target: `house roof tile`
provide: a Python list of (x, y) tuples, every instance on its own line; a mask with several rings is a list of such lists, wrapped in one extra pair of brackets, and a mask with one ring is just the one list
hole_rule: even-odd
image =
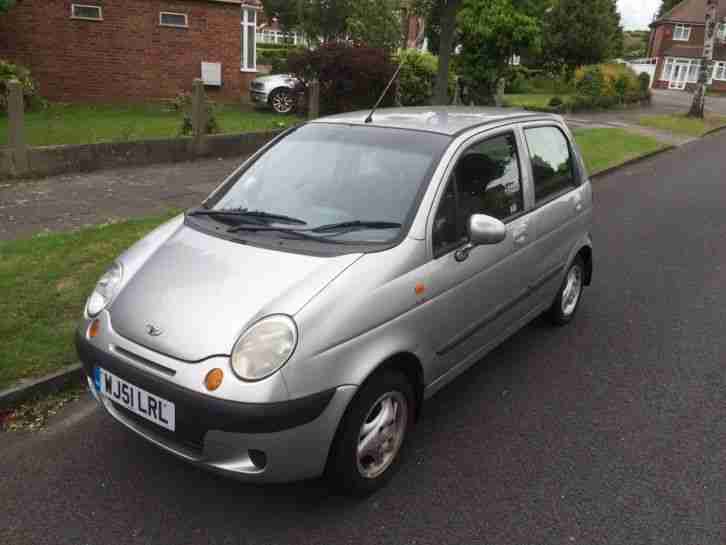
[[(673, 22), (688, 23), (697, 25), (699, 24), (703, 25), (704, 23), (707, 0), (683, 0), (660, 18), (655, 21), (654, 24), (660, 24), (668, 22)], [(726, 0), (718, 0), (718, 7), (717, 16), (720, 20), (726, 17)]]

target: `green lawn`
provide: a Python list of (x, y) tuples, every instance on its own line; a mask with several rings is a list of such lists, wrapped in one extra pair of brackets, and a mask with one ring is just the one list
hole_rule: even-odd
[(667, 146), (652, 138), (629, 132), (625, 129), (609, 128), (600, 128), (596, 129), (579, 129), (574, 131), (576, 141), (582, 152), (591, 175), (611, 167), (619, 165), (631, 159), (662, 149)]
[(565, 103), (570, 95), (541, 94), (507, 94), (505, 97), (505, 104), (512, 107), (527, 108), (544, 108), (548, 107), (551, 99), (556, 96), (560, 97)]
[(684, 115), (670, 115), (644, 116), (639, 119), (639, 124), (645, 126), (688, 136), (699, 137), (711, 130), (726, 126), (726, 117), (710, 115), (704, 120), (690, 118)]
[[(28, 143), (34, 146), (69, 144), (82, 144), (115, 141), (167, 138), (178, 136), (184, 114), (174, 111), (169, 105), (159, 104), (129, 105), (76, 105), (52, 104), (46, 110), (26, 113), (26, 132)], [(237, 105), (218, 105), (215, 113), (222, 133), (233, 133), (266, 130), (287, 127), (300, 121), (295, 115), (279, 116), (269, 111), (255, 110)], [(7, 144), (7, 117), (3, 115), (0, 119), (0, 145)]]
[(71, 233), (40, 235), (30, 239), (6, 242), (0, 242), (0, 364), (0, 389), (21, 378), (36, 376), (51, 372), (63, 366), (77, 362), (73, 341), (73, 332), (81, 315), (85, 299), (102, 273), (122, 251), (169, 216), (132, 221), (85, 229)]
[[(0, 388), (6, 387), (19, 379), (41, 375), (77, 361), (73, 341), (73, 333), (80, 317), (85, 300), (100, 275), (120, 253), (154, 227), (170, 217), (171, 213), (167, 216), (128, 221), (66, 233), (45, 234), (24, 240), (0, 242), (0, 340)], [(632, 134), (620, 129), (588, 129), (576, 131), (576, 138), (593, 173), (662, 147), (658, 142), (647, 137)]]

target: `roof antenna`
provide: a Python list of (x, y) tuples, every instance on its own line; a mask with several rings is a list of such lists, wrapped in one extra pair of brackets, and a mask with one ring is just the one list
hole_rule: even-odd
[(379, 106), (385, 97), (393, 83), (398, 76), (403, 66), (403, 59), (402, 59), (397, 69), (376, 103), (367, 117), (366, 116), (365, 123), (368, 124), (373, 121), (373, 116)]
[[(403, 54), (404, 49), (401, 49), (399, 53), (401, 56), (399, 65), (393, 76), (386, 87), (364, 122), (368, 124), (373, 122), (373, 116), (379, 106), (389, 90), (393, 83), (397, 78), (401, 71), (404, 63)], [(415, 49), (421, 50), (425, 43), (425, 33), (423, 25), (419, 25), (418, 32), (415, 41)], [(405, 49), (406, 45), (407, 44), (403, 44)]]

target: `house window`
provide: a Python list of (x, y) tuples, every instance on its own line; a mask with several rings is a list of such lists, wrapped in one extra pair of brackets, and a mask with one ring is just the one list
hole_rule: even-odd
[(676, 24), (674, 28), (673, 40), (680, 41), (689, 41), (691, 32), (691, 27), (687, 25)]
[(689, 83), (697, 83), (699, 78), (700, 68), (702, 63), (701, 59), (677, 58), (671, 58), (666, 58), (661, 80), (666, 81), (678, 80), (679, 81), (685, 81)]
[(673, 72), (674, 58), (667, 58), (665, 62), (665, 66), (663, 72), (662, 79), (665, 81), (670, 81)]
[(100, 6), (76, 4), (71, 4), (71, 18), (76, 19), (99, 21), (103, 20), (102, 11), (102, 7)]
[(160, 12), (160, 17), (159, 22), (160, 26), (165, 26), (181, 28), (188, 28), (188, 15), (184, 13), (164, 12)]
[(726, 41), (726, 23), (720, 23), (718, 28), (717, 35), (717, 39), (718, 39), (722, 41)]
[(726, 62), (716, 62), (714, 66), (714, 70), (713, 79), (715, 80), (726, 81)]
[(241, 71), (256, 72), (256, 17), (257, 13), (256, 9), (247, 7), (242, 7), (241, 24), (241, 42), (242, 46), (241, 65)]

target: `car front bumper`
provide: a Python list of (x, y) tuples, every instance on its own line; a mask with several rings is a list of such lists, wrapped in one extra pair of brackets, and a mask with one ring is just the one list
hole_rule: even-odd
[(269, 96), (267, 92), (252, 90), (250, 92), (250, 99), (253, 103), (262, 104), (268, 104)]
[[(241, 480), (252, 482), (285, 482), (317, 477), (323, 473), (331, 444), (339, 422), (355, 391), (354, 386), (345, 386), (300, 399), (274, 403), (243, 403), (212, 398), (202, 393), (178, 386), (93, 345), (79, 332), (76, 337), (77, 349), (93, 395), (108, 414), (134, 432), (167, 451), (197, 466)], [(174, 403), (176, 408), (176, 430), (170, 432), (134, 414), (97, 392), (93, 378), (95, 366), (100, 366), (132, 384)]]

